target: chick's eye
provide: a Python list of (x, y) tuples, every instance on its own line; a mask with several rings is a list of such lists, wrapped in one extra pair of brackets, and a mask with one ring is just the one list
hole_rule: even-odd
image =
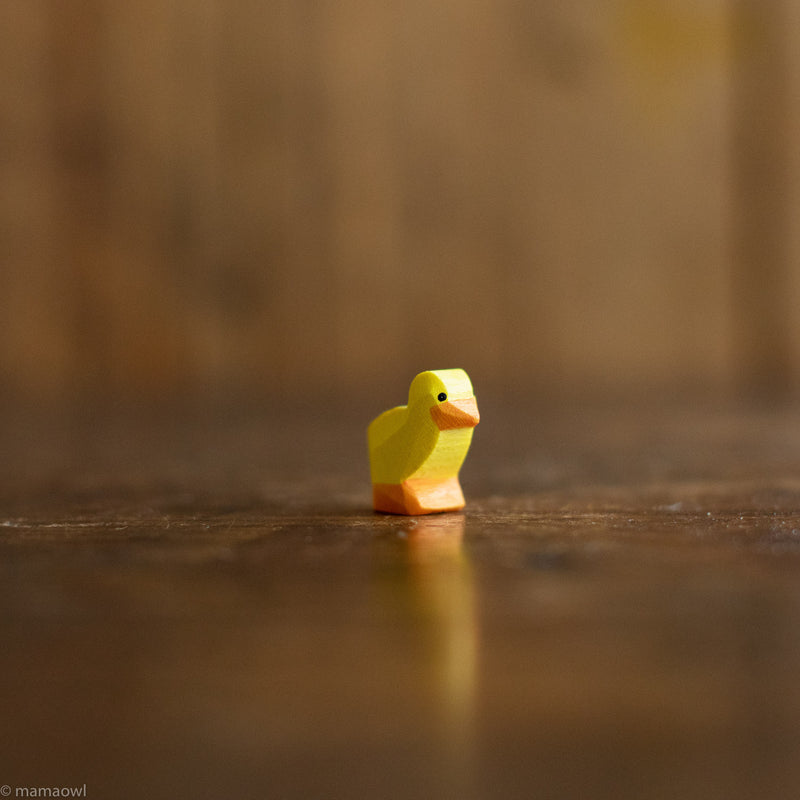
[(444, 402), (447, 398), (447, 397), (446, 393), (442, 392), (438, 394), (438, 399), (440, 402)]

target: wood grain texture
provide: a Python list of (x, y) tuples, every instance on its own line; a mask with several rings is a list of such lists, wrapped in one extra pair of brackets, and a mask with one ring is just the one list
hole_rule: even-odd
[(471, 502), (465, 512), (418, 519), (372, 513), (362, 429), (370, 408), (265, 410), (257, 416), (43, 420), (21, 415), (0, 430), (0, 686), (0, 779), (10, 786), (87, 784), (87, 796), (121, 798), (188, 796), (575, 797), (747, 798), (795, 796), (800, 789), (800, 639), (800, 430), (795, 407), (748, 408), (693, 402), (674, 406), (515, 408), (482, 396), (483, 419), (462, 477)]
[(797, 279), (790, 267), (797, 244), (798, 171), (787, 146), (797, 128), (797, 68), (789, 2), (604, 0), (587, 12), (582, 3), (467, 0), (431, 5), (414, 0), (373, 7), (357, 2), (145, 1), (134, 4), (38, 0), (6, 3), (2, 11), (0, 109), (4, 147), (0, 168), (3, 300), (0, 358), (4, 391), (37, 402), (127, 398), (281, 396), (320, 391), (346, 398), (357, 386), (386, 387), (393, 378), (375, 365), (413, 374), (421, 364), (461, 363), (486, 386), (505, 388), (707, 384), (729, 386), (746, 379), (790, 387), (797, 371)]
[(792, 384), (790, 364), (794, 348), (791, 335), (792, 273), (796, 271), (792, 258), (793, 188), (792, 150), (796, 130), (792, 112), (793, 71), (789, 53), (794, 47), (789, 34), (791, 19), (790, 4), (779, 0), (759, 4), (738, 0), (732, 4), (738, 34), (734, 41), (735, 49), (732, 111), (734, 115), (733, 138), (735, 201), (733, 209), (733, 283), (738, 321), (735, 344), (744, 379), (752, 387), (775, 391), (785, 390)]

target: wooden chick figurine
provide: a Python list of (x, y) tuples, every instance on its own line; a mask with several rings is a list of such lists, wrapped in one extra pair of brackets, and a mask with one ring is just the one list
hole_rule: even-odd
[(410, 387), (408, 405), (395, 407), (379, 415), (367, 428), (374, 510), (398, 514), (417, 515), (460, 509), (466, 503), (457, 477), (470, 445), (474, 427), (479, 423), (479, 413), (469, 377), (462, 368), (422, 372), (413, 379)]

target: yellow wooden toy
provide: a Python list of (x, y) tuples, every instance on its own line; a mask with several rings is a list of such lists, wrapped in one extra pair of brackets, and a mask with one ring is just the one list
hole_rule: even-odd
[(408, 405), (395, 407), (379, 415), (367, 428), (374, 510), (398, 514), (417, 515), (459, 509), (466, 503), (457, 477), (470, 445), (474, 427), (479, 423), (479, 413), (469, 377), (462, 368), (421, 372), (413, 379), (409, 392)]

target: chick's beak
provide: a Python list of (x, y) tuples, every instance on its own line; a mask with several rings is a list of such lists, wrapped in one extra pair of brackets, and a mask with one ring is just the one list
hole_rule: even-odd
[(433, 406), (430, 410), (433, 418), (440, 430), (475, 427), (479, 422), (480, 418), (475, 396), (465, 399), (446, 401)]

